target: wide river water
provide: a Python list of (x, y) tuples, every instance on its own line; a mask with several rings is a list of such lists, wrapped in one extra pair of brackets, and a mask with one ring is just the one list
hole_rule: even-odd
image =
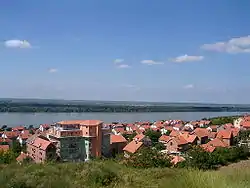
[(101, 120), (108, 123), (115, 122), (125, 122), (146, 121), (150, 121), (170, 119), (179, 119), (188, 121), (191, 120), (198, 120), (206, 117), (207, 118), (211, 117), (222, 116), (237, 115), (244, 114), (242, 111), (241, 113), (235, 112), (164, 112), (160, 113), (0, 113), (0, 126), (5, 124), (9, 126), (26, 125), (24, 126), (31, 125), (38, 126), (39, 124), (52, 123), (59, 121), (65, 120), (84, 119), (96, 119)]

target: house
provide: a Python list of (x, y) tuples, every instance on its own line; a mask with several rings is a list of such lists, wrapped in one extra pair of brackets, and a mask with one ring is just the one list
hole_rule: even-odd
[(142, 134), (138, 134), (132, 139), (139, 142), (141, 142), (146, 146), (150, 146), (151, 144), (151, 140), (146, 136)]
[(170, 153), (176, 153), (180, 152), (185, 151), (189, 148), (189, 144), (187, 140), (185, 140), (180, 134), (179, 136), (170, 138), (167, 142), (164, 143), (165, 147), (166, 145), (166, 150)]
[(185, 126), (181, 123), (177, 123), (179, 124), (175, 124), (173, 127), (174, 130), (178, 131), (183, 130), (181, 129)]
[(0, 152), (5, 152), (9, 150), (9, 145), (0, 145)]
[(110, 146), (111, 152), (113, 156), (116, 154), (122, 153), (123, 152), (123, 148), (126, 146), (127, 142), (127, 140), (121, 135), (117, 135), (111, 134), (110, 137)]
[(218, 138), (222, 140), (226, 145), (227, 143), (227, 146), (231, 146), (233, 143), (233, 134), (231, 130), (220, 130), (217, 135), (216, 138)]
[(12, 131), (17, 131), (21, 132), (21, 131), (25, 130), (25, 127), (23, 126), (16, 126), (18, 127), (14, 127), (13, 126)]
[(171, 156), (172, 158), (171, 162), (174, 166), (175, 165), (181, 162), (185, 161), (185, 158), (181, 156), (177, 155), (178, 156)]
[(197, 144), (204, 144), (208, 142), (209, 134), (208, 130), (204, 128), (197, 128), (193, 131), (193, 135), (194, 133), (198, 138), (198, 140)]
[(27, 154), (35, 161), (33, 162), (40, 163), (44, 162), (47, 160), (52, 159), (56, 159), (56, 148), (54, 144), (44, 137), (40, 137), (39, 135), (32, 135), (27, 141)]
[(7, 138), (13, 140), (15, 140), (18, 136), (20, 133), (15, 131), (4, 131), (2, 135), (3, 136), (1, 137), (6, 139)]
[(214, 145), (206, 144), (202, 144), (201, 147), (202, 148), (206, 151), (211, 153), (217, 148), (213, 146)]
[(33, 135), (30, 134), (25, 132), (25, 133), (22, 134), (22, 133), (17, 137), (17, 141), (22, 145), (25, 145), (26, 144), (26, 140), (31, 136)]
[(184, 125), (184, 130), (191, 131), (195, 130), (194, 129), (194, 126), (190, 123), (188, 123)]
[(220, 139), (219, 138), (215, 138), (215, 139), (208, 142), (207, 144), (208, 146), (212, 146), (216, 148), (217, 147), (228, 147), (228, 145)]
[(121, 135), (127, 132), (126, 131), (123, 127), (116, 127), (112, 129), (112, 132), (116, 135)]
[(12, 144), (12, 140), (8, 139), (9, 138), (4, 138), (0, 137), (0, 145), (11, 145)]
[(135, 153), (143, 146), (143, 142), (140, 142), (136, 140), (134, 140), (132, 141), (126, 145), (123, 149), (124, 153), (124, 157), (128, 158), (129, 156), (130, 158), (130, 155)]
[(198, 137), (197, 136), (193, 134), (194, 135), (186, 133), (181, 133), (181, 135), (189, 144), (193, 145), (197, 145), (198, 139)]
[(39, 126), (39, 130), (42, 132), (43, 132), (49, 129), (50, 127), (50, 125), (48, 124), (42, 124)]
[(16, 159), (16, 160), (20, 165), (25, 159), (29, 158), (28, 154), (23, 152), (21, 152), (21, 153)]

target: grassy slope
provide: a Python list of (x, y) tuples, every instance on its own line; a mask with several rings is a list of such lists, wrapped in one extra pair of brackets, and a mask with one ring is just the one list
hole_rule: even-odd
[(134, 169), (125, 167), (112, 162), (93, 162), (86, 164), (81, 163), (77, 164), (72, 164), (68, 163), (62, 164), (30, 165), (26, 165), (22, 166), (14, 164), (3, 167), (1, 167), (0, 174), (0, 182), (1, 188), (31, 188), (35, 187), (44, 188), (69, 188), (92, 187), (101, 187), (106, 184), (109, 187), (115, 187), (122, 188), (129, 187), (133, 188), (140, 187), (146, 187), (151, 188), (155, 187), (188, 188), (237, 188), (250, 187), (250, 165), (249, 161), (244, 165), (225, 167), (218, 171), (204, 172), (192, 170), (178, 169)]

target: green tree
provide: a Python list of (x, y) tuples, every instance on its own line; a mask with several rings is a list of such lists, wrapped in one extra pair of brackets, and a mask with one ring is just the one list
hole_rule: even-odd
[(150, 129), (146, 131), (145, 134), (147, 136), (151, 139), (153, 147), (154, 146), (158, 143), (158, 140), (161, 136), (161, 132), (157, 131), (154, 131)]
[(22, 147), (18, 141), (13, 141), (12, 150), (15, 154), (17, 156), (21, 153), (22, 149)]
[(166, 149), (165, 145), (163, 143), (159, 142), (157, 143), (156, 143), (154, 147), (159, 151)]
[(126, 134), (126, 133), (121, 135), (125, 138), (127, 139), (125, 140), (132, 141), (133, 138), (137, 135), (136, 132), (131, 133), (133, 134)]
[(144, 147), (146, 148), (142, 148), (128, 159), (127, 159), (126, 163), (129, 167), (130, 166), (137, 168), (145, 168), (162, 167), (170, 167), (171, 165), (170, 158), (169, 160), (168, 156), (159, 152), (155, 149), (153, 149), (149, 147)]

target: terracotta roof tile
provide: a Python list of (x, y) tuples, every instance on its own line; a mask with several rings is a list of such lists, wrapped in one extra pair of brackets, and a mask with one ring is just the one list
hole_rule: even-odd
[(137, 134), (133, 139), (134, 140), (138, 139), (136, 140), (139, 141), (139, 142), (146, 137), (144, 136), (146, 135), (141, 134)]
[(21, 162), (29, 156), (25, 153), (21, 152), (21, 154), (15, 159), (19, 162)]
[(213, 146), (216, 147), (227, 147), (227, 144), (218, 138), (215, 138), (215, 139), (208, 142), (207, 145)]
[(123, 150), (129, 152), (130, 153), (134, 153), (144, 144), (142, 142), (138, 142), (133, 140), (134, 141), (132, 141), (126, 145), (123, 149)]
[(207, 136), (208, 138), (209, 134), (209, 131), (207, 129), (203, 128), (196, 128), (194, 131), (194, 135), (195, 133), (198, 137), (202, 138), (200, 137), (206, 137)]
[(206, 151), (211, 153), (217, 148), (213, 146), (208, 144), (204, 144), (200, 146)]
[(128, 141), (121, 135), (115, 135), (111, 134), (110, 137), (110, 144), (117, 143), (125, 143)]
[(159, 139), (159, 141), (168, 142), (171, 138), (171, 137), (166, 135), (162, 135)]
[(34, 142), (29, 143), (32, 145), (43, 150), (46, 150), (49, 145), (53, 143), (49, 141), (38, 137), (37, 137), (32, 141)]
[(80, 125), (91, 126), (95, 126), (100, 124), (103, 123), (102, 121), (98, 120), (67, 120), (63, 121), (57, 122), (57, 124), (65, 125), (70, 124)]
[(9, 145), (0, 145), (0, 151), (4, 151), (4, 152), (9, 150)]
[(173, 156), (172, 161), (171, 159), (171, 163), (175, 165), (180, 162), (185, 161), (185, 158), (180, 156)]
[(230, 139), (232, 136), (232, 131), (230, 130), (220, 130), (217, 135), (216, 137), (219, 138), (226, 139)]

